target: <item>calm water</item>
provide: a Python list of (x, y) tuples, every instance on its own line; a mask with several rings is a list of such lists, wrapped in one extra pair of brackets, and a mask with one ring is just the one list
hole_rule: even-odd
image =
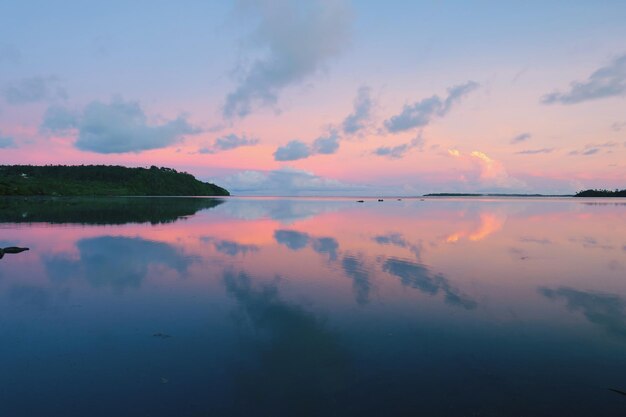
[(0, 200), (0, 247), (27, 246), (29, 251), (0, 258), (0, 417), (64, 416), (396, 416), (614, 416), (626, 414), (626, 396), (608, 390), (614, 388), (626, 391), (626, 200), (532, 199), (409, 199), (358, 202), (354, 199), (193, 199), (75, 200), (44, 201)]

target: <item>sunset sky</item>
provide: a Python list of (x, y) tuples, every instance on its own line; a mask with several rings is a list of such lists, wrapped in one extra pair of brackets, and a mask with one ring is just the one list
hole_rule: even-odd
[(0, 1), (0, 164), (117, 164), (129, 166), (167, 166), (192, 173), (200, 179), (218, 183), (239, 195), (411, 195), (432, 192), (480, 192), (569, 193), (585, 188), (626, 188), (626, 3), (622, 1), (410, 1), (270, 0), (211, 1)]

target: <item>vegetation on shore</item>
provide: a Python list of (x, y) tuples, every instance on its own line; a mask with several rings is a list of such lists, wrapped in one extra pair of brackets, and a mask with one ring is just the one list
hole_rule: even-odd
[(230, 195), (227, 190), (214, 184), (200, 181), (190, 174), (169, 168), (153, 166), (149, 168), (130, 168), (121, 166), (91, 165), (69, 166), (59, 165), (34, 166), (30, 165), (5, 165), (0, 167), (0, 196), (225, 196)]
[(612, 191), (610, 190), (606, 190), (590, 189), (588, 190), (581, 191), (576, 194), (575, 197), (626, 197), (626, 189), (620, 190), (616, 189)]

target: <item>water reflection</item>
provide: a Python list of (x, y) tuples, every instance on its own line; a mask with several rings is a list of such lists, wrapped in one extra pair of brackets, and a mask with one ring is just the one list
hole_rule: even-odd
[(331, 237), (313, 237), (306, 233), (300, 232), (293, 230), (281, 230), (283, 229), (274, 231), (274, 237), (277, 243), (283, 245), (292, 250), (296, 251), (310, 246), (316, 253), (328, 255), (329, 260), (336, 261), (339, 247), (337, 240)]
[(285, 224), (291, 224), (295, 222), (315, 217), (327, 213), (331, 213), (344, 209), (353, 205), (353, 200), (329, 199), (291, 199), (287, 198), (281, 199), (256, 198), (247, 200), (239, 199), (230, 199), (229, 204), (221, 206), (219, 211), (235, 218), (246, 220), (257, 220), (267, 218), (273, 219)]
[(181, 275), (185, 274), (192, 260), (184, 256), (170, 245), (160, 242), (149, 241), (139, 238), (134, 238), (110, 236), (104, 236), (95, 238), (81, 239), (76, 244), (78, 251), (78, 259), (73, 259), (61, 255), (44, 258), (44, 264), (50, 278), (57, 282), (61, 282), (76, 278), (84, 279), (95, 287), (109, 287), (117, 291), (122, 291), (128, 288), (138, 288), (154, 267), (164, 266), (176, 271)]
[(36, 286), (20, 284), (17, 284), (10, 287), (7, 294), (8, 299), (17, 306), (31, 308), (38, 311), (42, 311), (57, 307), (62, 304), (66, 304), (69, 298), (70, 292), (69, 288), (55, 289), (50, 289)]
[(273, 233), (277, 243), (284, 245), (290, 249), (296, 251), (305, 248), (309, 243), (309, 238), (308, 234), (295, 231), (291, 230), (277, 230)]
[(35, 223), (39, 222), (52, 223), (107, 224), (142, 223), (156, 224), (173, 222), (194, 214), (202, 210), (213, 208), (225, 202), (218, 198), (176, 198), (144, 197), (88, 198), (84, 197), (34, 198), (0, 198), (0, 223)]
[(229, 240), (222, 240), (210, 236), (206, 236), (201, 238), (202, 242), (212, 243), (214, 247), (219, 253), (234, 257), (241, 255), (245, 255), (249, 253), (258, 252), (260, 248), (258, 245), (250, 244), (245, 244), (239, 243), (235, 241)]
[(457, 306), (470, 310), (476, 308), (477, 303), (468, 296), (455, 289), (443, 275), (439, 274), (434, 274), (424, 266), (416, 263), (400, 259), (391, 258), (384, 261), (383, 270), (400, 278), (402, 285), (417, 289), (424, 293), (431, 295), (436, 295), (440, 292), (443, 293), (445, 302), (450, 305)]
[(422, 245), (421, 242), (417, 244), (412, 244), (406, 241), (402, 235), (398, 233), (388, 233), (390, 234), (376, 236), (373, 238), (376, 243), (383, 245), (391, 245), (396, 246), (402, 248), (408, 248), (415, 256), (418, 260), (420, 257), (420, 253), (422, 249)]
[(607, 294), (582, 291), (566, 287), (555, 288), (557, 289), (544, 288), (540, 288), (539, 292), (550, 300), (565, 300), (567, 309), (574, 312), (581, 312), (589, 322), (600, 326), (610, 333), (622, 337), (626, 337), (626, 300), (615, 294)]
[(276, 283), (254, 286), (248, 274), (225, 271), (223, 279), (227, 293), (236, 300), (239, 310), (245, 321), (254, 331), (249, 342), (253, 344), (252, 351), (256, 358), (252, 365), (238, 369), (236, 378), (237, 400), (236, 408), (239, 415), (284, 415), (313, 416), (327, 415), (328, 411), (338, 411), (332, 405), (348, 387), (350, 369), (349, 354), (341, 345), (337, 335), (326, 322), (299, 306), (282, 300)]
[(29, 248), (23, 247), (18, 247), (10, 246), (8, 247), (3, 247), (5, 248), (0, 247), (0, 259), (2, 259), (3, 258), (5, 254), (17, 254), (29, 250)]
[(360, 305), (364, 305), (369, 302), (371, 285), (368, 269), (360, 259), (354, 256), (346, 255), (342, 261), (342, 267), (348, 277), (350, 277), (353, 281), (353, 289), (356, 302)]
[[(218, 202), (207, 199), (164, 199), (162, 208), (121, 203), (102, 215), (108, 202), (64, 208), (56, 203), (45, 207), (10, 206), (7, 214), (0, 209), (1, 247), (31, 247), (30, 251), (0, 261), (0, 364), (7, 380), (0, 388), (0, 416), (46, 415), (81, 416), (139, 415), (164, 416), (237, 415), (422, 415), (437, 416), (568, 415), (623, 415), (622, 399), (606, 389), (625, 386), (626, 282), (622, 277), (626, 263), (626, 213), (621, 205), (589, 205), (567, 200), (457, 199), (408, 199), (359, 204), (352, 199), (227, 199)], [(591, 325), (568, 325), (579, 318)], [(103, 393), (116, 401), (101, 401)], [(598, 330), (612, 337), (598, 337)]]

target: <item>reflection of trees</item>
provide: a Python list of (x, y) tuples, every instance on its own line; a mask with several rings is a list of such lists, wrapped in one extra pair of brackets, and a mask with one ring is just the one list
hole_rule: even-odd
[(237, 303), (241, 314), (253, 330), (252, 345), (257, 362), (241, 369), (236, 377), (237, 407), (243, 415), (269, 415), (318, 416), (327, 415), (327, 411), (337, 412), (337, 401), (341, 399), (341, 393), (349, 387), (348, 378), (350, 371), (348, 354), (341, 346), (337, 334), (330, 329), (324, 321), (299, 306), (281, 300), (278, 289), (275, 285), (264, 285), (254, 286), (249, 276), (243, 273), (237, 274), (226, 271), (224, 275), (224, 282), (227, 292)]
[(0, 223), (32, 223), (36, 222), (59, 223), (104, 224), (149, 223), (155, 224), (173, 222), (202, 210), (212, 208), (225, 202), (221, 199), (211, 198), (194, 198), (174, 197), (170, 198), (148, 197), (103, 197), (95, 198), (70, 197), (66, 198), (7, 198), (0, 200)]
[(79, 253), (79, 259), (75, 260), (61, 256), (50, 257), (43, 260), (51, 280), (61, 281), (76, 277), (80, 277), (86, 280), (94, 287), (103, 287), (108, 286), (120, 291), (130, 287), (139, 287), (142, 281), (147, 275), (151, 266), (158, 265), (165, 265), (181, 274), (185, 272), (191, 261), (166, 243), (150, 241), (139, 238), (104, 236), (93, 238), (83, 239), (77, 242), (77, 246)]
[(566, 287), (561, 287), (553, 289), (543, 287), (538, 289), (539, 293), (552, 300), (557, 300), (561, 299), (565, 300), (568, 310), (577, 312), (579, 311), (592, 323), (602, 327), (608, 332), (620, 336), (626, 336), (626, 300), (615, 294), (607, 294), (583, 291), (578, 290)]
[(383, 270), (400, 278), (402, 285), (417, 289), (426, 294), (435, 295), (440, 292), (444, 294), (444, 298), (445, 302), (451, 305), (458, 306), (468, 309), (473, 309), (477, 306), (476, 302), (453, 287), (448, 280), (442, 274), (434, 274), (427, 268), (423, 265), (408, 261), (394, 258), (388, 258), (383, 265)]
[(28, 249), (30, 248), (20, 247), (3, 247), (5, 248), (0, 248), (0, 259), (2, 259), (3, 258), (5, 254), (15, 254), (30, 250)]

